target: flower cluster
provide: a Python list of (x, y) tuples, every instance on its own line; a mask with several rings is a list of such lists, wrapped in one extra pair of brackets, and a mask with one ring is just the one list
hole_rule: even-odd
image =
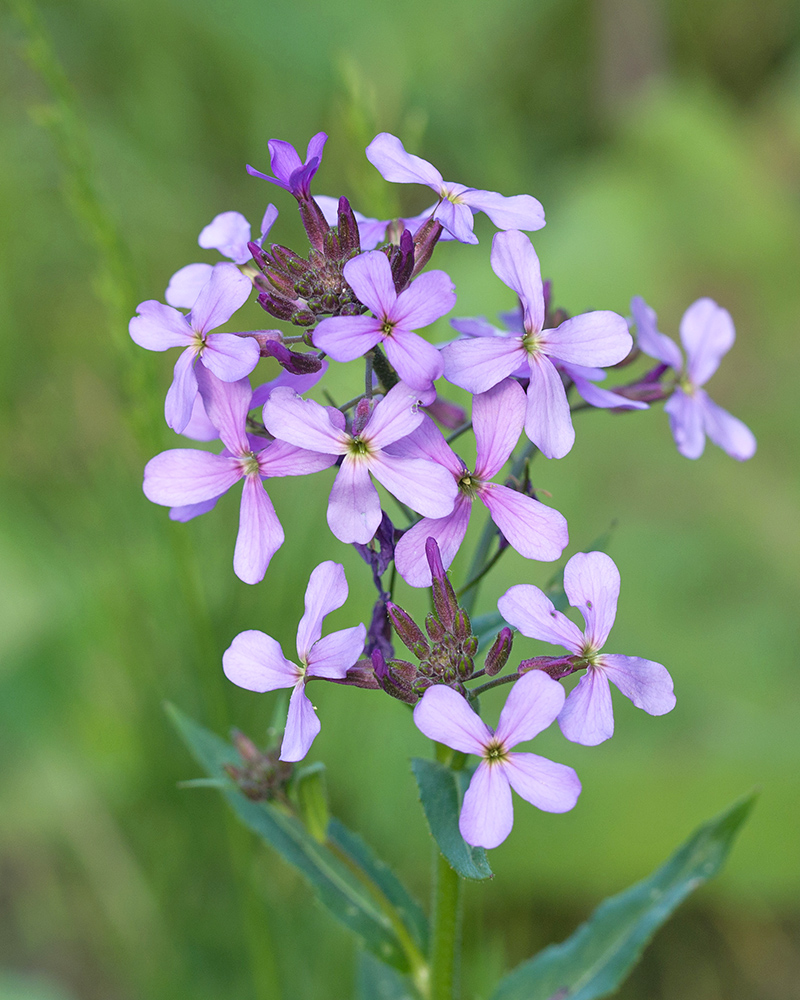
[[(190, 263), (172, 275), (163, 302), (143, 301), (129, 326), (133, 341), (151, 351), (181, 347), (164, 407), (170, 429), (198, 442), (220, 442), (221, 451), (179, 446), (155, 456), (145, 467), (144, 493), (181, 522), (207, 512), (239, 479), (243, 481), (240, 522), (233, 563), (237, 576), (250, 585), (262, 580), (285, 534), (265, 487), (271, 477), (316, 475), (334, 467), (327, 513), (329, 529), (340, 542), (354, 545), (371, 568), (378, 595), (370, 621), (322, 637), (323, 617), (346, 602), (348, 590), (342, 565), (324, 561), (312, 571), (297, 635), (297, 664), (287, 659), (275, 638), (254, 629), (237, 635), (222, 659), (227, 678), (250, 691), (292, 690), (279, 761), (297, 762), (306, 755), (321, 726), (305, 688), (314, 679), (382, 691), (414, 707), (414, 722), (431, 738), (480, 759), (462, 807), (461, 832), (469, 843), (493, 848), (512, 829), (511, 788), (541, 809), (560, 813), (575, 806), (581, 785), (572, 769), (514, 749), (557, 720), (566, 739), (593, 746), (614, 733), (609, 682), (651, 716), (667, 713), (676, 703), (667, 669), (647, 659), (601, 653), (614, 620), (620, 581), (615, 564), (602, 552), (577, 553), (565, 564), (564, 595), (585, 619), (584, 633), (532, 584), (513, 585), (499, 601), (500, 629), (477, 670), (480, 640), (446, 573), (464, 541), (476, 500), (488, 510), (489, 525), (463, 594), (472, 590), (508, 546), (530, 561), (555, 562), (569, 543), (566, 517), (542, 501), (529, 476), (533, 457), (565, 458), (576, 440), (572, 414), (591, 407), (633, 412), (663, 400), (678, 449), (689, 458), (700, 457), (706, 435), (738, 460), (752, 456), (756, 441), (746, 426), (711, 401), (703, 387), (735, 340), (731, 316), (708, 298), (689, 307), (679, 328), (686, 356), (657, 328), (655, 314), (639, 297), (631, 301), (632, 321), (606, 309), (571, 315), (551, 307), (551, 292), (528, 234), (545, 226), (543, 206), (527, 193), (510, 197), (452, 182), (386, 132), (377, 136), (365, 150), (369, 161), (389, 183), (427, 185), (437, 201), (417, 217), (382, 221), (359, 213), (346, 198), (313, 197), (310, 185), (320, 167), (327, 135), (312, 137), (304, 161), (289, 142), (269, 141), (270, 173), (247, 171), (294, 196), (311, 248), (303, 255), (269, 240), (279, 212), (269, 204), (256, 239), (241, 213), (224, 211), (202, 230), (198, 243), (228, 258), (215, 264)], [(518, 300), (500, 328), (481, 317), (451, 319), (457, 339), (433, 344), (424, 331), (455, 309), (456, 289), (444, 270), (426, 270), (440, 239), (475, 245), (474, 213), (483, 211), (498, 230), (491, 241), (491, 268)], [(361, 361), (358, 393), (342, 406), (308, 397), (330, 366)], [(433, 609), (422, 630), (395, 600), (396, 574), (411, 588), (432, 588)], [(514, 631), (566, 648), (567, 655), (533, 657), (503, 673), (510, 659)], [(219, 332), (250, 299), (285, 327)], [(495, 732), (476, 714), (480, 692), (504, 684), (513, 684)], [(644, 354), (657, 366), (612, 390), (596, 384)], [(259, 794), (272, 795), (278, 760), (242, 779)], [(262, 358), (280, 366), (280, 376), (254, 386), (250, 380)], [(446, 395), (448, 383), (472, 394), (470, 414)], [(471, 432), (475, 462), (466, 462), (451, 445)], [(404, 526), (393, 525), (375, 482), (395, 501)], [(391, 628), (416, 658), (417, 664), (394, 657)], [(562, 679), (580, 671), (580, 682), (566, 695)]]

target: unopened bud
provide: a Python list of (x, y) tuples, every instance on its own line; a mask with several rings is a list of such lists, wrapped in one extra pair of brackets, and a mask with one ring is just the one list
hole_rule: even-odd
[(453, 629), (458, 603), (453, 589), (444, 569), (438, 544), (434, 537), (428, 537), (425, 544), (425, 550), (432, 577), (433, 602), (435, 610), (443, 626), (449, 631)]
[(446, 635), (446, 631), (437, 617), (431, 613), (426, 616), (426, 630), (430, 638), (434, 643), (438, 643), (442, 642)]
[(413, 236), (414, 248), (414, 256), (415, 260), (412, 278), (417, 276), (430, 259), (443, 230), (442, 224), (430, 217), (418, 230)]
[(271, 315), (278, 319), (286, 321), (290, 321), (296, 310), (296, 302), (278, 298), (268, 292), (263, 292), (258, 297), (258, 304)]
[(340, 196), (338, 207), (338, 237), (345, 257), (349, 256), (354, 252), (360, 251), (360, 237), (358, 225), (348, 199)]
[(423, 633), (410, 616), (403, 609), (391, 602), (387, 602), (387, 613), (397, 634), (406, 647), (411, 650), (420, 660), (429, 655), (430, 648)]
[(316, 322), (316, 318), (314, 314), (308, 310), (297, 310), (291, 314), (290, 321), (295, 325), (308, 327), (314, 325)]
[(356, 405), (353, 417), (352, 426), (352, 432), (353, 436), (358, 436), (364, 429), (371, 416), (374, 406), (374, 402), (372, 399), (362, 398)]
[(395, 289), (398, 295), (406, 288), (411, 279), (414, 267), (414, 245), (410, 230), (404, 229), (398, 246), (390, 251), (390, 263)]
[(326, 247), (326, 241), (330, 228), (320, 208), (311, 196), (306, 199), (298, 199), (298, 206), (302, 222), (312, 247), (324, 254)]
[(457, 673), (460, 679), (467, 679), (472, 676), (474, 669), (474, 664), (472, 658), (466, 655), (459, 656), (457, 667)]
[(466, 610), (462, 608), (458, 608), (455, 617), (453, 633), (456, 638), (461, 641), (466, 640), (472, 636), (472, 629), (470, 619)]
[(548, 656), (535, 657), (522, 661), (517, 668), (520, 675), (535, 669), (543, 670), (553, 678), (557, 680), (572, 673), (579, 668), (577, 664), (579, 657), (567, 655), (558, 657)]
[(507, 662), (511, 652), (513, 640), (513, 631), (508, 627), (504, 627), (499, 633), (492, 646), (486, 656), (484, 666), (485, 671), (488, 676), (493, 676), (501, 672)]

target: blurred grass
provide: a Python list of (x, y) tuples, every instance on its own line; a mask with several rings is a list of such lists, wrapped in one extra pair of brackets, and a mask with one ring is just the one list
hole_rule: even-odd
[[(195, 235), (216, 212), (235, 207), (256, 220), (270, 198), (281, 208), (275, 239), (303, 246), (289, 200), (244, 174), (245, 161), (264, 168), (270, 136), (303, 144), (321, 127), (331, 134), (317, 188), (348, 195), (367, 213), (423, 207), (424, 193), (379, 183), (362, 150), (377, 130), (395, 131), (451, 178), (510, 193), (529, 190), (545, 203), (549, 224), (534, 241), (559, 303), (576, 312), (596, 306), (625, 312), (631, 295), (644, 294), (672, 335), (687, 304), (707, 293), (732, 310), (739, 339), (709, 388), (714, 399), (754, 428), (760, 452), (741, 467), (713, 447), (695, 464), (676, 455), (663, 413), (581, 415), (576, 446), (566, 460), (534, 466), (535, 482), (569, 518), (573, 552), (618, 520), (612, 551), (623, 576), (620, 616), (609, 649), (646, 655), (670, 666), (680, 699), (674, 714), (654, 720), (618, 702), (616, 739), (590, 751), (545, 734), (539, 751), (578, 767), (585, 787), (580, 807), (564, 818), (518, 809), (515, 833), (493, 856), (497, 879), (468, 893), (467, 938), (466, 996), (486, 996), (492, 973), (568, 930), (601, 897), (646, 874), (696, 824), (757, 783), (762, 799), (722, 878), (658, 942), (625, 997), (795, 997), (800, 950), (800, 728), (798, 724), (798, 422), (795, 405), (800, 317), (800, 47), (795, 4), (607, 2), (364, 4), (272, 7), (179, 0), (72, 0), (39, 8), (76, 103), (68, 125), (86, 141), (79, 167), (107, 216), (77, 215), (74, 179), (43, 123), (65, 112), (24, 57), (26, 29), (7, 13), (0, 52), (0, 207), (2, 495), (0, 603), (0, 967), (39, 974), (80, 998), (346, 996), (352, 971), (351, 943), (315, 908), (299, 880), (230, 826), (214, 793), (174, 788), (195, 771), (161, 714), (165, 697), (219, 729), (232, 721), (258, 739), (269, 723), (272, 701), (223, 684), (219, 655), (241, 628), (264, 627), (291, 649), (308, 571), (324, 557), (344, 562), (352, 595), (331, 626), (368, 615), (372, 587), (358, 559), (326, 531), (324, 509), (331, 474), (270, 485), (289, 537), (262, 584), (250, 589), (231, 574), (238, 499), (187, 525), (174, 525), (141, 495), (141, 467), (155, 451), (174, 443), (161, 414), (172, 365), (127, 343), (123, 322), (141, 299), (161, 296), (170, 274), (185, 261), (212, 258), (196, 248)], [(427, 752), (404, 707), (372, 694), (329, 687), (316, 695), (324, 723), (313, 757), (327, 761), (335, 810), (374, 843), (424, 895), (430, 847), (407, 768), (408, 756)], [(512, 302), (487, 265), (492, 228), (481, 221), (479, 248), (441, 247), (436, 257), (459, 288), (458, 315), (491, 314)], [(482, 609), (520, 579), (542, 584), (552, 570), (509, 554), (484, 585)], [(332, 391), (345, 398), (356, 375), (337, 371)]]

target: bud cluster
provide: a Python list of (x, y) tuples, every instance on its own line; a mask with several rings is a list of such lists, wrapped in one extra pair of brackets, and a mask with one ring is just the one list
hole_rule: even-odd
[(270, 801), (277, 800), (285, 802), (287, 798), (286, 789), (292, 777), (294, 768), (293, 764), (279, 759), (280, 747), (274, 747), (262, 753), (253, 741), (239, 730), (234, 730), (232, 734), (233, 741), (244, 766), (240, 767), (230, 764), (225, 764), (225, 770), (229, 776), (238, 786), (246, 797), (254, 801)]

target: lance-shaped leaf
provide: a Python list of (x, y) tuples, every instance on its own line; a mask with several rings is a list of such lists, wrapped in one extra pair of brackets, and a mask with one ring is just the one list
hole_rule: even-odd
[(639, 959), (644, 948), (655, 932), (689, 894), (717, 873), (724, 863), (733, 841), (754, 803), (755, 795), (750, 795), (700, 827), (667, 862), (647, 878), (619, 894), (604, 901), (586, 923), (564, 942), (550, 946), (503, 978), (491, 1000), (594, 1000), (608, 995), (617, 989)]
[(471, 776), (468, 771), (454, 771), (439, 762), (422, 758), (413, 758), (411, 762), (413, 772), (417, 782), (423, 807), (430, 830), (442, 854), (451, 866), (464, 879), (483, 880), (493, 877), (484, 848), (468, 845), (459, 831), (459, 815), (463, 796)]
[[(365, 948), (401, 972), (418, 971), (424, 963), (424, 956), (416, 941), (425, 942), (426, 930), (421, 912), (393, 875), (355, 836), (336, 822), (326, 844), (319, 844), (297, 819), (268, 802), (249, 800), (227, 777), (224, 764), (241, 764), (237, 751), (224, 740), (194, 722), (173, 706), (168, 705), (167, 709), (179, 733), (197, 761), (211, 777), (224, 779), (223, 794), (240, 820), (304, 875), (328, 910), (361, 940)], [(402, 901), (402, 909), (395, 909), (394, 900)], [(410, 927), (403, 922), (406, 915), (411, 915)], [(379, 871), (382, 877), (379, 882), (375, 877)]]
[(368, 952), (359, 952), (358, 959), (355, 1000), (419, 1000), (420, 995), (414, 988), (407, 977), (401, 975), (395, 970), (379, 962)]

